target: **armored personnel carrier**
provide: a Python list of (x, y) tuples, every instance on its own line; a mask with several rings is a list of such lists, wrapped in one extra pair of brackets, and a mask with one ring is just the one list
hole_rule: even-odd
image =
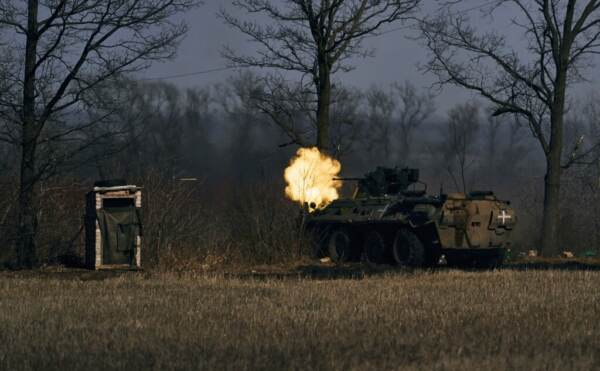
[(378, 168), (361, 178), (341, 178), (358, 182), (353, 197), (335, 200), (323, 209), (305, 213), (303, 223), (305, 229), (312, 236), (316, 252), (321, 256), (328, 256), (335, 262), (364, 260), (374, 264), (393, 264), (412, 267), (435, 267), (443, 253), (450, 266), (472, 267), (494, 267), (502, 264), (509, 242), (510, 233), (515, 225), (515, 214), (508, 201), (499, 200), (492, 192), (483, 192), (440, 194), (436, 196), (428, 195), (426, 185), (419, 181), (419, 169)]

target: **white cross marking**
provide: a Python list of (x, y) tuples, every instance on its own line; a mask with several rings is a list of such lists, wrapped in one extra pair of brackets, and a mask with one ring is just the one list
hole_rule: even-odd
[(502, 225), (505, 225), (506, 223), (507, 218), (508, 220), (512, 219), (512, 217), (506, 213), (506, 210), (502, 210), (501, 215), (500, 214), (497, 218), (502, 220)]

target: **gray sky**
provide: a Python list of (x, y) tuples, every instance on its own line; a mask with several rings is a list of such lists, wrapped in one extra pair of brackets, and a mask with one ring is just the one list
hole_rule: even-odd
[[(231, 0), (206, 0), (206, 5), (184, 16), (190, 28), (187, 36), (181, 45), (177, 57), (172, 61), (156, 64), (139, 76), (149, 78), (171, 76), (224, 67), (226, 63), (220, 55), (220, 51), (223, 45), (228, 45), (237, 51), (251, 53), (256, 46), (247, 42), (247, 37), (225, 26), (217, 16), (220, 6), (232, 11)], [(418, 69), (418, 65), (426, 60), (427, 51), (415, 41), (405, 37), (410, 35), (407, 30), (401, 30), (368, 39), (368, 46), (375, 49), (375, 58), (356, 59), (353, 64), (357, 67), (353, 72), (337, 74), (336, 79), (346, 84), (365, 88), (371, 85), (386, 85), (392, 82), (409, 80), (419, 87), (429, 88), (434, 80), (430, 75), (424, 74)], [(166, 80), (183, 87), (200, 86), (222, 81), (236, 72), (229, 70)], [(438, 104), (438, 114), (442, 114), (453, 104), (464, 101), (474, 96), (463, 89), (446, 87), (436, 100)], [(494, 19), (505, 27), (511, 16), (507, 9), (499, 9)], [(464, 0), (464, 9), (469, 9), (488, 2), (481, 0)], [(478, 10), (474, 10), (467, 13), (474, 19), (481, 15)], [(577, 88), (581, 91), (590, 90), (590, 83)], [(519, 40), (519, 32), (515, 32), (511, 35), (509, 30), (509, 37)], [(387, 31), (401, 26), (400, 24), (388, 26)], [(435, 3), (429, 0), (430, 6)], [(592, 86), (598, 86), (595, 81)], [(594, 75), (592, 70), (589, 75)]]

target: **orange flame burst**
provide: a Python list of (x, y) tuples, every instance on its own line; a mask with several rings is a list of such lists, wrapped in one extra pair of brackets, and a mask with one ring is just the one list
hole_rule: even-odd
[(311, 211), (325, 207), (331, 202), (339, 198), (338, 190), (342, 187), (342, 181), (333, 179), (341, 172), (341, 166), (340, 162), (320, 152), (318, 148), (315, 147), (311, 148), (300, 148), (290, 162), (290, 164), (286, 169), (284, 175), (287, 185), (285, 190), (286, 194), (290, 199), (298, 202), (302, 205), (308, 203)]

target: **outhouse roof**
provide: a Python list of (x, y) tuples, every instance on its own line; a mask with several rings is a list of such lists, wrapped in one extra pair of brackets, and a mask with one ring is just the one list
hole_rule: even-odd
[(139, 187), (135, 185), (121, 185), (123, 186), (103, 187), (95, 187), (94, 186), (93, 191), (98, 192), (121, 191), (119, 190), (135, 190), (142, 189), (142, 187)]

